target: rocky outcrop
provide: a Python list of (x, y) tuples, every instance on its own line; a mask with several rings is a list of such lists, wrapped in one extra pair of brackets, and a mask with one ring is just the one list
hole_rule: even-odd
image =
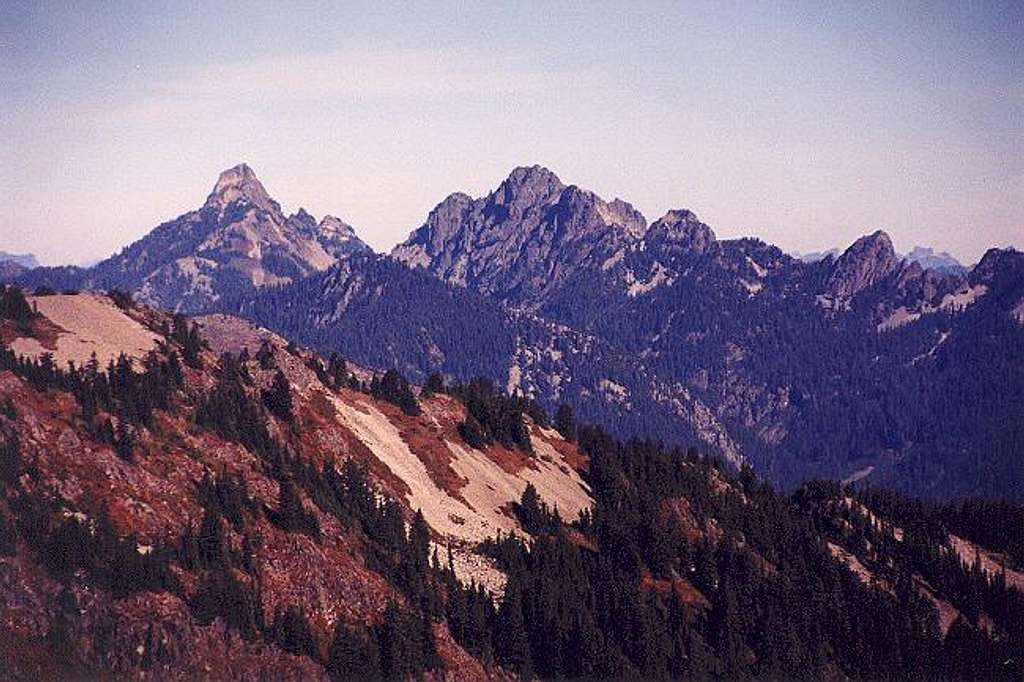
[(713, 249), (717, 242), (715, 233), (710, 227), (700, 221), (694, 213), (686, 209), (670, 211), (656, 222), (652, 224), (645, 241), (648, 250), (667, 255), (678, 255), (683, 253), (704, 254)]
[(862, 237), (853, 243), (836, 262), (826, 284), (826, 294), (836, 299), (849, 299), (862, 290), (879, 282), (894, 272), (902, 262), (896, 255), (890, 238), (885, 232), (879, 230), (870, 235)]

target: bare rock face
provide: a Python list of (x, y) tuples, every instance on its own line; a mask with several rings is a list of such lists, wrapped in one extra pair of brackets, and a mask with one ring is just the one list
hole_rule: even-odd
[(646, 229), (646, 219), (628, 203), (618, 200), (607, 202), (595, 194), (575, 186), (565, 186), (554, 173), (540, 166), (516, 168), (498, 188), (486, 197), (474, 199), (460, 193), (449, 196), (431, 212), (426, 222), (392, 252), (392, 256), (412, 267), (421, 267), (449, 283), (468, 287), (507, 303), (531, 306), (582, 268), (605, 259), (639, 242)]
[(668, 254), (688, 253), (703, 254), (709, 252), (717, 243), (715, 234), (711, 228), (700, 221), (694, 213), (686, 209), (669, 211), (666, 215), (652, 225), (647, 235), (646, 242), (649, 249)]
[(223, 210), (239, 201), (244, 201), (269, 212), (280, 212), (280, 206), (269, 195), (248, 164), (242, 163), (221, 173), (213, 189), (206, 202), (205, 206)]
[(884, 231), (877, 231), (872, 234), (860, 238), (849, 247), (836, 262), (826, 286), (826, 293), (836, 299), (849, 299), (860, 291), (881, 281), (899, 268), (901, 260), (897, 257), (890, 238)]

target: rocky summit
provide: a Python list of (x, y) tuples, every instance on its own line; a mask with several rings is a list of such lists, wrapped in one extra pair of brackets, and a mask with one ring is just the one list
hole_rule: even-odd
[(167, 309), (189, 312), (207, 310), (219, 300), (243, 291), (288, 283), (322, 270), (351, 253), (369, 250), (348, 225), (329, 215), (319, 223), (303, 210), (286, 217), (248, 165), (244, 163), (222, 172), (202, 207), (163, 224), (116, 255), (90, 268), (43, 268), (32, 271), (23, 281), (61, 288), (92, 288), (119, 289), (133, 292), (138, 300)]
[(413, 267), (421, 267), (449, 283), (466, 286), (506, 303), (535, 304), (588, 263), (605, 260), (641, 238), (647, 226), (644, 217), (629, 204), (618, 200), (608, 203), (593, 193), (574, 186), (565, 186), (553, 172), (539, 166), (516, 168), (496, 190), (485, 197), (473, 199), (463, 194), (453, 194), (431, 212), (426, 222), (391, 252), (393, 257)]

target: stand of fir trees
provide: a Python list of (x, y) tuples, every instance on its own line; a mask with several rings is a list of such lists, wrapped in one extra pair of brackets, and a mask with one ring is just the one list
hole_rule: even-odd
[[(379, 495), (365, 471), (354, 463), (314, 465), (296, 457), (288, 441), (295, 431), (268, 427), (273, 419), (288, 422), (293, 409), (288, 382), (276, 379), (266, 393), (256, 386), (245, 358), (225, 353), (215, 367), (216, 386), (194, 404), (194, 421), (255, 453), (278, 486), (276, 504), (257, 504), (241, 479), (207, 474), (194, 489), (204, 513), (199, 523), (144, 556), (101, 513), (91, 528), (26, 494), (19, 481), (26, 473), (18, 441), (5, 432), (0, 448), (0, 471), (12, 517), (0, 516), (0, 551), (9, 553), (20, 536), (55, 581), (83, 580), (121, 596), (149, 590), (185, 596), (171, 569), (173, 563), (199, 576), (187, 606), (200, 624), (220, 619), (248, 642), (265, 642), (323, 665), (333, 679), (412, 679), (442, 668), (433, 627), (444, 621), (455, 640), (480, 661), (527, 679), (973, 679), (1020, 680), (1024, 673), (1024, 596), (1007, 581), (946, 549), (949, 532), (962, 534), (1020, 561), (1022, 508), (1002, 503), (969, 500), (953, 505), (930, 505), (881, 491), (853, 492), (827, 482), (808, 483), (792, 494), (781, 494), (746, 470), (734, 475), (715, 460), (643, 440), (620, 441), (560, 410), (555, 426), (572, 434), (590, 460), (586, 478), (596, 504), (581, 519), (562, 519), (528, 486), (514, 511), (532, 538), (497, 538), (482, 545), (508, 576), (503, 597), (494, 600), (481, 586), (459, 582), (451, 560), (430, 551), (430, 531), (421, 513), (406, 514), (395, 500)], [(322, 531), (299, 491), (356, 538), (368, 567), (384, 576), (402, 595), (371, 623), (337, 622), (323, 646), (313, 636), (303, 603), (287, 604), (265, 616), (254, 557), (262, 542), (256, 521), (265, 518), (279, 528), (323, 542)], [(201, 365), (201, 339), (184, 322), (169, 332), (169, 344), (146, 358), (137, 373), (123, 356), (102, 371), (95, 362), (62, 370), (48, 356), (29, 362), (0, 347), (0, 368), (14, 371), (40, 390), (61, 389), (75, 396), (88, 427), (115, 446), (142, 430), (153, 428), (153, 410), (173, 408), (185, 371), (177, 359), (179, 350)], [(545, 415), (526, 399), (506, 396), (486, 381), (477, 380), (445, 389), (464, 402), (482, 440), (526, 449), (526, 418), (546, 424)], [(827, 542), (854, 553), (883, 584), (866, 584), (834, 559)], [(961, 614), (944, 635), (922, 585), (946, 599)], [(410, 407), (408, 385), (397, 373), (377, 383), (376, 394)], [(857, 510), (859, 504), (900, 526), (902, 537)], [(6, 293), (5, 314), (25, 315), (16, 295)], [(67, 634), (58, 618), (52, 630), (56, 641)], [(329, 381), (337, 384), (344, 370), (326, 371)], [(17, 406), (4, 404), (3, 412), (17, 416)]]

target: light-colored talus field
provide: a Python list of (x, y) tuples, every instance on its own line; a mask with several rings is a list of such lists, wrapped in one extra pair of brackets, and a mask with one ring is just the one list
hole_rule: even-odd
[[(463, 541), (478, 542), (499, 533), (522, 533), (519, 524), (510, 512), (511, 505), (519, 500), (528, 483), (533, 483), (543, 501), (552, 507), (557, 506), (564, 518), (575, 519), (582, 510), (590, 507), (592, 502), (585, 484), (565, 460), (565, 456), (553, 447), (551, 440), (559, 437), (552, 432), (534, 427), (531, 438), (536, 456), (514, 464), (517, 470), (512, 472), (488, 454), (448, 437), (443, 440), (450, 458), (446, 464), (462, 482), (450, 489), (436, 480), (423, 460), (423, 453), (414, 451), (404, 439), (400, 430), (370, 399), (359, 397), (351, 402), (332, 396), (340, 421), (357, 436), (384, 465), (409, 488), (406, 498), (410, 509), (421, 509), (429, 525), (440, 535)], [(429, 400), (445, 401), (450, 399), (440, 397)], [(439, 424), (438, 431), (446, 430)]]
[(54, 337), (41, 340), (28, 337), (19, 337), (11, 342), (10, 347), (16, 354), (38, 359), (44, 353), (52, 353), (55, 363), (62, 368), (71, 360), (79, 366), (89, 361), (91, 355), (95, 352), (101, 368), (122, 353), (133, 359), (140, 359), (154, 348), (159, 337), (136, 320), (125, 314), (107, 296), (91, 293), (28, 297), (29, 303), (50, 322), (57, 327)]

